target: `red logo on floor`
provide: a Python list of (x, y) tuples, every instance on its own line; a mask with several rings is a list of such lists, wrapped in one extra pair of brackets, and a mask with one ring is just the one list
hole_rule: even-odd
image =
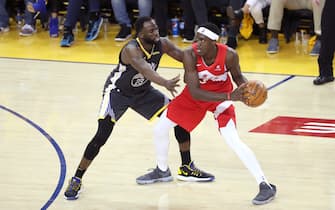
[(309, 136), (324, 137), (335, 138), (335, 120), (323, 119), (305, 118), (301, 118), (282, 116), (280, 116), (273, 119), (254, 129), (250, 130), (250, 132), (281, 134), (296, 135)]

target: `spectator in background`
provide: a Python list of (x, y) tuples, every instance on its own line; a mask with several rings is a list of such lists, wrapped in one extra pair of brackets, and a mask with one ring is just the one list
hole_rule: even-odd
[[(74, 40), (73, 30), (78, 19), (80, 11), (80, 9), (83, 3), (83, 0), (69, 0), (69, 3), (67, 7), (67, 11), (64, 26), (64, 34), (60, 44), (61, 47), (69, 47), (73, 44)], [(100, 1), (98, 0), (89, 0), (88, 4), (89, 10), (89, 17), (88, 30), (85, 39), (87, 41), (92, 41), (96, 39), (97, 38), (101, 28), (103, 21), (102, 17), (100, 15)]]
[[(32, 0), (25, 0), (26, 10), (25, 8), (24, 21), (25, 24), (24, 24), (19, 33), (20, 36), (32, 36), (35, 32), (36, 34), (36, 18), (38, 14), (37, 11), (33, 11), (34, 12), (29, 11), (28, 6), (30, 4), (36, 3)], [(40, 11), (38, 11), (41, 14), (45, 14), (45, 1), (44, 4), (44, 11), (42, 7)]]
[[(168, 27), (170, 26), (168, 12), (168, 0), (154, 0), (153, 3), (153, 15), (156, 22), (159, 28), (160, 37), (168, 37)], [(184, 25), (183, 42), (188, 43), (194, 42), (193, 41), (194, 37), (195, 23), (195, 16), (193, 11), (192, 6), (189, 0), (181, 0), (181, 5), (180, 5), (183, 11), (183, 15)]]
[[(330, 82), (334, 81), (333, 69), (333, 65), (335, 46), (335, 39), (334, 41), (335, 33), (334, 23), (335, 17), (335, 0), (326, 0), (321, 19), (321, 28), (322, 32), (321, 41), (321, 46), (319, 56), (318, 58), (319, 76), (313, 81), (314, 85), (321, 85)], [(320, 3), (320, 0), (313, 0), (318, 4)]]
[(320, 40), (321, 30), (321, 14), (324, 4), (325, 0), (320, 0), (320, 3), (318, 4), (313, 3), (313, 0), (272, 0), (269, 14), (268, 23), (268, 28), (271, 32), (271, 38), (269, 41), (267, 52), (271, 54), (278, 53), (279, 49), (279, 45), (278, 34), (281, 29), (281, 25), (285, 8), (289, 10), (309, 9), (313, 11), (314, 27), (315, 32), (318, 37), (309, 55), (318, 55), (320, 50), (321, 44)]
[(6, 9), (6, 0), (0, 0), (0, 33), (4, 32), (8, 32), (9, 30), (9, 18), (8, 13)]
[(60, 6), (59, 3), (61, 3), (57, 0), (48, 0), (47, 5), (46, 4), (45, 0), (36, 0), (38, 1), (34, 3), (30, 2), (27, 3), (27, 10), (30, 12), (34, 13), (38, 12), (42, 13), (46, 13), (47, 8), (48, 9), (48, 13), (50, 13), (49, 24), (49, 33), (50, 37), (54, 37), (52, 38), (58, 37), (59, 33), (58, 26), (59, 28), (58, 17), (58, 10)]
[(168, 0), (155, 0), (152, 2), (153, 12), (153, 16), (159, 29), (159, 33), (160, 37), (162, 37), (167, 38), (168, 36), (169, 16), (168, 18)]
[(195, 30), (196, 26), (195, 21), (195, 16), (194, 12), (192, 8), (192, 4), (191, 4), (190, 0), (181, 0), (181, 7), (183, 11), (184, 24), (183, 39), (182, 41), (185, 43), (193, 43), (195, 34)]
[(253, 18), (258, 26), (259, 30), (259, 43), (263, 44), (267, 43), (267, 29), (265, 25), (264, 21), (263, 9), (271, 4), (271, 0), (247, 0), (242, 8), (242, 10), (244, 14), (248, 14), (250, 13)]
[[(131, 3), (131, 1), (127, 0), (111, 0), (112, 7), (114, 15), (117, 21), (120, 26), (120, 30), (118, 34), (116, 35), (115, 40), (116, 41), (125, 41), (131, 37), (131, 31), (132, 25), (131, 20), (127, 11), (127, 4)], [(152, 0), (136, 0), (138, 5), (139, 13), (139, 17), (147, 16), (151, 16), (152, 8)]]
[[(227, 8), (230, 6), (235, 11), (236, 11), (240, 10), (242, 6), (244, 1), (242, 0), (190, 0), (195, 16), (197, 25), (201, 25), (207, 23), (208, 21), (208, 12), (210, 8), (215, 7), (221, 10)], [(240, 22), (238, 19), (241, 17), (235, 18), (228, 14), (229, 15), (230, 23), (228, 27), (228, 37), (227, 42), (226, 44), (230, 47), (234, 49), (237, 47), (237, 36), (239, 32)], [(227, 13), (224, 11), (220, 11), (223, 13), (221, 14)]]

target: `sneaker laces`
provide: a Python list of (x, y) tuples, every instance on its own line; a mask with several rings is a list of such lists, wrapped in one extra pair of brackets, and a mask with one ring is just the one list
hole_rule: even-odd
[(68, 185), (67, 191), (69, 190), (78, 191), (80, 189), (81, 185), (81, 181), (79, 181), (79, 184), (76, 180), (72, 179), (69, 181), (69, 187)]
[(90, 20), (88, 26), (88, 33), (92, 33), (95, 29), (95, 31), (97, 30), (99, 26), (100, 18), (96, 19), (98, 20)]
[(190, 164), (191, 165), (186, 165), (186, 167), (188, 167), (191, 172), (191, 174), (198, 177), (202, 175), (202, 171), (196, 167), (193, 163), (192, 161)]

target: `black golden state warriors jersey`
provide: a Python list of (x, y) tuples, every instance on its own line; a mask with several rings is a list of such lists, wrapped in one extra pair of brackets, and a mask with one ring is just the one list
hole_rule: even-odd
[[(151, 82), (148, 80), (141, 74), (130, 65), (128, 64), (124, 64), (121, 60), (121, 55), (122, 49), (119, 55), (119, 63), (115, 69), (111, 73), (107, 80), (105, 85), (105, 89), (107, 88), (110, 90), (115, 89), (119, 89), (123, 94), (131, 96), (143, 92), (147, 90), (151, 87)], [(143, 53), (144, 58), (151, 66), (153, 71), (157, 70), (160, 60), (162, 56), (161, 42), (160, 41), (154, 45), (154, 48), (151, 53), (150, 57), (148, 57)], [(137, 40), (134, 39), (130, 41), (125, 45), (135, 45), (141, 49), (140, 45)]]

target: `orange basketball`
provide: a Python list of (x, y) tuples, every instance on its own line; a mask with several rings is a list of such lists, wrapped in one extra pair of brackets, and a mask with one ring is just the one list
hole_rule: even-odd
[(247, 88), (245, 89), (249, 90), (245, 93), (247, 97), (246, 101), (244, 103), (247, 105), (251, 107), (257, 107), (263, 104), (267, 98), (267, 89), (265, 85), (260, 81), (256, 80), (252, 80), (247, 82)]

